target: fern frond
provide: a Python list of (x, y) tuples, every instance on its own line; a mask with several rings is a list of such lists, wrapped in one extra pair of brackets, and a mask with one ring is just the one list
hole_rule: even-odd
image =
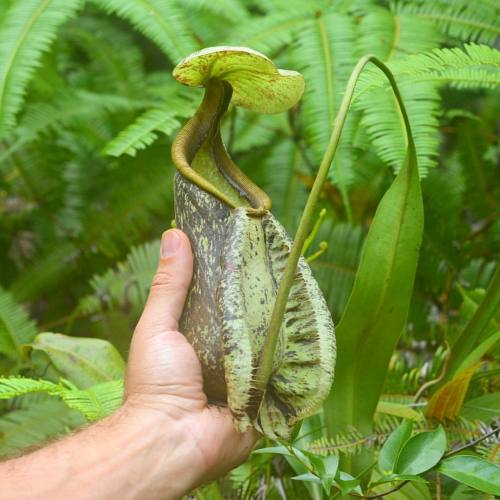
[(125, 3), (121, 0), (92, 0), (93, 3), (107, 12), (118, 16), (130, 22), (135, 28), (153, 41), (169, 58), (173, 63), (177, 63), (184, 57), (200, 48), (189, 28), (186, 18), (175, 0), (129, 0)]
[(393, 12), (386, 8), (370, 5), (364, 10), (360, 21), (357, 41), (358, 57), (368, 54), (373, 54), (386, 62), (391, 61), (400, 57), (429, 50), (439, 46), (442, 38), (434, 23), (428, 20), (418, 18), (404, 11)]
[(231, 21), (231, 24), (236, 25), (243, 22), (249, 15), (247, 11), (239, 0), (218, 0), (214, 2), (213, 0), (183, 0), (180, 3), (180, 8), (186, 12), (186, 16), (192, 17), (194, 12), (209, 13), (215, 17), (225, 19)]
[[(428, 169), (436, 164), (435, 158), (439, 142), (438, 127), (439, 123), (440, 101), (438, 86), (446, 84), (461, 88), (494, 88), (500, 85), (500, 52), (484, 45), (467, 45), (463, 49), (437, 49), (424, 53), (407, 56), (388, 63), (398, 82), (411, 124), (416, 146), (420, 171), (424, 175)], [(355, 106), (363, 112), (362, 122), (378, 153), (383, 160), (397, 169), (403, 162), (406, 152), (405, 140), (402, 134), (401, 119), (394, 103), (394, 98), (382, 74), (377, 70), (371, 68), (361, 77), (354, 100)]]
[[(51, 239), (40, 248), (37, 256), (13, 282), (10, 289), (17, 300), (28, 300), (40, 294), (64, 287), (68, 295), (75, 292), (75, 276), (88, 280), (89, 276), (82, 272), (82, 264), (97, 253), (109, 264), (124, 255), (130, 246), (139, 243), (148, 237), (153, 223), (152, 213), (161, 214), (164, 220), (170, 221), (168, 210), (172, 202), (172, 177), (166, 170), (164, 159), (168, 154), (167, 148), (156, 149), (152, 147), (140, 154), (144, 155), (138, 160), (131, 158), (126, 160), (132, 163), (129, 168), (114, 169), (99, 177), (99, 183), (92, 186), (93, 200), (82, 215), (82, 230), (78, 241)], [(140, 175), (130, 175), (130, 170), (140, 172)], [(149, 165), (147, 169), (139, 169), (145, 164)]]
[(123, 401), (124, 387), (122, 380), (115, 380), (96, 385), (84, 390), (75, 389), (63, 390), (58, 394), (67, 406), (72, 409), (79, 411), (88, 421), (92, 422), (108, 416), (121, 406)]
[(257, 16), (246, 22), (242, 26), (237, 28), (231, 33), (230, 38), (231, 44), (250, 47), (266, 54), (271, 55), (283, 46), (291, 44), (297, 38), (296, 34), (301, 32), (305, 19), (310, 19), (313, 13), (313, 10), (308, 2), (304, 2), (299, 6), (294, 5), (288, 6), (286, 10), (279, 10), (266, 16)]
[(282, 113), (273, 115), (259, 115), (242, 109), (238, 109), (235, 116), (234, 127), (232, 131), (230, 130), (233, 125), (230, 121), (234, 118), (230, 115), (224, 124), (223, 137), (227, 139), (232, 136), (233, 142), (227, 146), (231, 148), (231, 153), (234, 153), (235, 157), (240, 153), (251, 153), (252, 150), (264, 147), (274, 142), (278, 139), (285, 138), (291, 139), (292, 134), (286, 121), (286, 115)]
[(138, 150), (144, 149), (155, 141), (158, 137), (158, 132), (168, 136), (182, 124), (174, 117), (188, 117), (194, 112), (195, 106), (190, 106), (188, 102), (183, 107), (177, 106), (167, 106), (148, 110), (144, 113), (134, 122), (121, 132), (111, 141), (106, 145), (103, 151), (106, 154), (117, 157), (123, 154), (127, 154), (131, 156), (135, 156)]
[[(363, 112), (361, 123), (365, 129), (376, 151), (382, 160), (398, 171), (403, 162), (406, 155), (406, 141), (403, 131), (401, 117), (393, 95), (388, 89), (375, 89), (368, 93), (362, 94), (356, 103), (356, 108)], [(406, 86), (400, 84), (400, 90), (411, 125), (417, 153), (417, 161), (421, 175), (425, 174), (428, 169), (436, 165), (436, 156), (438, 151), (439, 139), (438, 129), (439, 125), (440, 99), (439, 93), (433, 84), (426, 82), (419, 82)]]
[(413, 0), (400, 5), (395, 4), (397, 10), (410, 13), (417, 18), (433, 21), (442, 32), (451, 38), (466, 41), (472, 41), (486, 43), (494, 43), (500, 35), (500, 8), (498, 3), (493, 3), (487, 0), (476, 0), (472, 3), (468, 0)]
[(80, 90), (60, 93), (54, 103), (39, 102), (28, 105), (15, 132), (9, 137), (11, 145), (0, 155), (0, 162), (6, 160), (13, 154), (27, 144), (38, 139), (40, 135), (60, 128), (81, 130), (82, 122), (94, 123), (109, 114), (128, 111), (141, 110), (156, 104), (154, 99), (133, 99), (123, 96), (101, 93), (96, 93)]
[[(293, 55), (299, 70), (304, 74), (307, 84), (302, 103), (302, 126), (305, 139), (311, 150), (315, 164), (319, 163), (328, 141), (333, 123), (338, 111), (348, 78), (356, 60), (355, 52), (356, 26), (353, 18), (343, 14), (330, 13), (307, 20), (300, 31), (300, 39)], [(344, 146), (351, 141), (355, 117), (351, 113), (342, 132), (342, 139), (330, 172), (330, 177), (344, 192), (354, 181), (352, 166), (353, 158), (353, 149)]]
[[(483, 88), (495, 88), (500, 86), (500, 51), (485, 45), (468, 44), (461, 48), (451, 48), (435, 49), (424, 53), (412, 55), (387, 63), (401, 87), (421, 82), (433, 82), (439, 84), (449, 84), (456, 87)], [(357, 87), (354, 100), (362, 94), (372, 89), (388, 86), (383, 76), (378, 70), (370, 68), (362, 76)], [(462, 73), (464, 78), (457, 78)]]
[(79, 310), (85, 314), (92, 314), (114, 306), (123, 307), (132, 304), (136, 306), (142, 306), (145, 302), (154, 272), (157, 266), (158, 257), (159, 241), (155, 240), (133, 248), (124, 262), (119, 263), (116, 270), (112, 269), (101, 275), (94, 276), (90, 283), (95, 292), (80, 301)]
[(0, 399), (9, 399), (33, 393), (45, 393), (51, 395), (58, 395), (63, 390), (63, 386), (46, 380), (38, 380), (21, 377), (9, 377), (7, 378), (0, 378)]
[(92, 421), (102, 418), (108, 415), (114, 411), (122, 404), (123, 398), (123, 380), (114, 380), (94, 385), (86, 389), (79, 389), (69, 384), (61, 383), (56, 384), (46, 380), (38, 380), (20, 377), (11, 377), (7, 378), (0, 378), (0, 399), (9, 399), (33, 393), (43, 393), (61, 398), (64, 403), (70, 408), (79, 411), (87, 420)]
[(5, 458), (34, 445), (38, 445), (52, 438), (66, 433), (85, 423), (81, 415), (77, 412), (69, 409), (63, 402), (51, 398), (30, 403), (28, 406), (8, 412), (0, 417), (0, 457)]
[(35, 69), (39, 65), (42, 54), (49, 48), (55, 37), (58, 29), (64, 22), (71, 18), (83, 4), (83, 0), (16, 0), (7, 13), (3, 23), (0, 28), (0, 136), (4, 135), (16, 124), (15, 116), (22, 104), (26, 87)]
[(376, 435), (364, 436), (355, 429), (350, 429), (331, 438), (324, 436), (312, 442), (308, 447), (308, 451), (322, 455), (343, 453), (343, 455), (350, 456), (355, 455), (366, 449), (373, 447), (376, 442)]
[(0, 286), (0, 353), (15, 361), (19, 360), (20, 356), (20, 347), (24, 344), (31, 342), (37, 334), (36, 326), (24, 309), (15, 301), (11, 294), (4, 290)]
[[(122, 96), (132, 99), (138, 99), (144, 91), (144, 82), (145, 78), (143, 54), (134, 39), (134, 33), (128, 30), (128, 26), (119, 26), (109, 17), (83, 15), (65, 25), (61, 31), (61, 37), (65, 44), (80, 50), (87, 56), (88, 64), (85, 69), (80, 68), (80, 72), (88, 79), (92, 78), (92, 88), (98, 88), (101, 93), (117, 93)], [(127, 50), (116, 50), (118, 46)]]
[(85, 183), (84, 164), (74, 162), (70, 162), (64, 166), (64, 170), (62, 176), (64, 183), (63, 194), (64, 196), (62, 208), (58, 216), (58, 219), (64, 232), (70, 234), (74, 237), (81, 233), (82, 227), (82, 212), (86, 208), (84, 187)]

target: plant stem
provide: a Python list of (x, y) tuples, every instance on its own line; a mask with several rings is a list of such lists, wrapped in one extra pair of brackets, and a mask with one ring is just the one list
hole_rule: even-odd
[(335, 155), (353, 96), (356, 84), (362, 71), (367, 64), (371, 62), (381, 70), (389, 80), (400, 110), (406, 130), (407, 147), (414, 150), (414, 145), (409, 120), (396, 83), (392, 74), (386, 65), (374, 56), (368, 55), (359, 60), (350, 76), (333, 128), (326, 151), (323, 157), (316, 177), (301, 217), (284, 273), (279, 286), (269, 324), (268, 330), (256, 375), (256, 383), (255, 390), (264, 393), (269, 379), (272, 373), (274, 355), (290, 291), (295, 277), (296, 269), (304, 243), (307, 237), (318, 199), (332, 162)]

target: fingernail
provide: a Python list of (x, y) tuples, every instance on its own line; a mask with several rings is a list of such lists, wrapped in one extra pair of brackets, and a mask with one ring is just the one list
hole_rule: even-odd
[(168, 257), (174, 254), (178, 249), (180, 247), (181, 241), (179, 236), (175, 230), (169, 230), (162, 234), (161, 247), (161, 257), (164, 258)]

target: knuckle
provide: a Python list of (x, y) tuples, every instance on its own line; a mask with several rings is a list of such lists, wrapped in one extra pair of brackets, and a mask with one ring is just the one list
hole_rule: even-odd
[(151, 289), (158, 289), (168, 291), (177, 291), (188, 292), (190, 283), (188, 282), (173, 271), (167, 270), (158, 270), (155, 275), (152, 282)]
[(153, 288), (162, 287), (167, 287), (172, 286), (175, 282), (175, 278), (174, 274), (170, 271), (164, 270), (158, 270), (153, 278), (152, 285)]

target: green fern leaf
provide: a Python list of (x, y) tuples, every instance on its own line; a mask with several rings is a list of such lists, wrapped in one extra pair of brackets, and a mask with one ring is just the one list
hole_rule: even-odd
[(195, 106), (184, 105), (184, 110), (180, 106), (151, 109), (142, 114), (137, 120), (121, 132), (111, 141), (106, 145), (103, 152), (109, 155), (118, 157), (124, 154), (135, 156), (138, 150), (144, 149), (155, 141), (158, 137), (158, 133), (160, 132), (168, 136), (182, 124), (175, 117), (187, 117), (191, 115)]
[(391, 61), (400, 57), (429, 50), (439, 46), (443, 38), (432, 21), (425, 19), (419, 18), (414, 15), (404, 11), (393, 12), (384, 8), (371, 5), (367, 7), (360, 21), (357, 43), (358, 55), (374, 54), (385, 62)]
[(79, 310), (85, 314), (91, 314), (102, 311), (104, 308), (121, 307), (131, 304), (138, 306), (144, 305), (154, 272), (157, 266), (158, 258), (159, 241), (155, 240), (133, 248), (124, 262), (119, 263), (116, 270), (112, 269), (101, 275), (94, 276), (90, 283), (95, 292), (80, 301)]
[(63, 390), (63, 386), (46, 380), (38, 380), (21, 377), (9, 377), (7, 378), (0, 378), (0, 399), (9, 399), (33, 393), (45, 393), (51, 395), (58, 395)]
[(123, 380), (114, 380), (94, 385), (86, 389), (79, 389), (69, 383), (60, 383), (56, 384), (46, 380), (38, 380), (20, 377), (11, 377), (7, 378), (0, 378), (0, 399), (10, 399), (28, 394), (39, 393), (43, 393), (61, 398), (67, 406), (80, 412), (87, 420), (92, 421), (102, 418), (108, 415), (117, 409), (122, 404), (124, 391)]
[(81, 132), (82, 125), (86, 123), (93, 123), (111, 114), (129, 111), (140, 110), (158, 104), (152, 99), (133, 99), (122, 96), (102, 93), (97, 94), (92, 92), (78, 90), (60, 93), (53, 103), (39, 102), (28, 105), (20, 120), (19, 125), (10, 137), (12, 143), (5, 151), (0, 154), (0, 162), (7, 160), (10, 156), (26, 145), (38, 139), (42, 134), (62, 128), (66, 130), (73, 128)]
[[(438, 133), (440, 105), (439, 86), (446, 84), (462, 88), (494, 88), (500, 85), (500, 52), (487, 46), (470, 44), (461, 49), (439, 49), (400, 58), (388, 63), (396, 78), (409, 115), (417, 151), (419, 168), (422, 175), (435, 164), (439, 141)], [(382, 75), (378, 70), (370, 68), (361, 77), (354, 100), (355, 106), (363, 112), (362, 123), (366, 129), (380, 157), (395, 168), (402, 163), (405, 155), (405, 141), (402, 134), (401, 119), (394, 103), (394, 99)]]
[(173, 63), (179, 62), (182, 58), (200, 48), (189, 28), (182, 11), (175, 0), (129, 0), (125, 2), (121, 0), (92, 0), (96, 5), (111, 14), (115, 14), (128, 21), (139, 31), (156, 43), (165, 53)]
[(221, 17), (227, 20), (230, 20), (232, 24), (236, 25), (244, 21), (249, 14), (239, 0), (218, 0), (214, 2), (213, 0), (183, 0), (180, 4), (180, 8), (185, 11), (187, 16), (192, 17), (194, 12), (208, 13), (214, 16)]
[(11, 294), (7, 292), (0, 287), (0, 353), (8, 357), (14, 361), (20, 361), (20, 347), (24, 344), (31, 342), (37, 334), (35, 323), (31, 320), (25, 310), (18, 304), (15, 301)]
[(412, 0), (396, 7), (397, 10), (410, 13), (417, 18), (433, 21), (442, 32), (451, 38), (466, 41), (472, 41), (486, 43), (494, 43), (500, 35), (500, 7), (498, 3), (490, 0), (476, 0), (472, 2), (468, 0)]
[[(347, 81), (356, 60), (354, 49), (356, 34), (356, 26), (353, 18), (343, 14), (329, 13), (307, 21), (301, 29), (299, 42), (293, 56), (297, 61), (297, 68), (304, 74), (307, 84), (303, 100), (302, 117), (305, 140), (312, 150), (313, 160), (318, 165), (325, 150)], [(351, 113), (342, 132), (342, 140), (329, 175), (344, 193), (354, 180), (352, 165), (353, 159), (352, 149), (344, 146), (351, 141), (355, 116)]]
[(288, 6), (286, 10), (280, 10), (269, 15), (265, 16), (257, 16), (246, 22), (242, 26), (238, 27), (231, 33), (230, 38), (231, 44), (249, 47), (267, 54), (271, 54), (280, 48), (291, 43), (296, 37), (297, 32), (301, 32), (305, 20), (311, 18), (314, 10), (308, 2), (303, 2), (299, 5), (294, 4)]
[(63, 402), (52, 398), (31, 402), (28, 406), (8, 412), (0, 417), (0, 458), (6, 458), (26, 448), (40, 444), (54, 437), (62, 435), (85, 423), (80, 413), (69, 409)]
[(26, 87), (35, 69), (39, 64), (41, 56), (52, 44), (59, 26), (72, 17), (83, 4), (83, 0), (16, 0), (6, 14), (0, 30), (0, 136), (5, 135), (15, 124), (15, 116), (22, 104)]
[(124, 387), (122, 380), (115, 380), (96, 385), (84, 390), (73, 389), (61, 391), (59, 395), (66, 405), (70, 408), (78, 411), (89, 421), (93, 421), (98, 420), (112, 413), (121, 406), (123, 401)]
[[(489, 88), (494, 89), (500, 86), (500, 51), (485, 45), (467, 44), (464, 48), (436, 49), (419, 54), (410, 55), (387, 64), (401, 85), (411, 85), (418, 82), (433, 82), (439, 84), (449, 84), (453, 86), (475, 88)], [(355, 99), (364, 93), (375, 88), (387, 87), (383, 75), (374, 69), (370, 68), (363, 75), (357, 87)], [(457, 78), (463, 71), (463, 79)]]

